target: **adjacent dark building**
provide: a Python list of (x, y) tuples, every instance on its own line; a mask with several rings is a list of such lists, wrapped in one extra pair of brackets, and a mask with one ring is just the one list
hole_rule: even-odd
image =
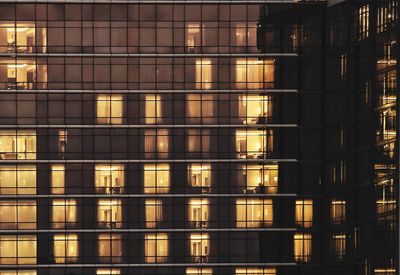
[(0, 2), (0, 275), (222, 274), (243, 275), (398, 275), (399, 250), (398, 195), (399, 162), (397, 89), (399, 9), (397, 0), (363, 1), (196, 1), (111, 1), (7, 1)]

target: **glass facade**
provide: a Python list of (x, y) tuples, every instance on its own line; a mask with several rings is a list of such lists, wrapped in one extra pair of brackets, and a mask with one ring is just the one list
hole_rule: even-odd
[[(369, 275), (393, 274), (398, 270), (393, 249), (375, 257), (366, 245), (370, 237), (385, 234), (386, 243), (395, 244), (397, 239), (397, 160), (396, 34), (398, 1), (390, 0), (378, 5), (344, 3), (327, 8), (325, 1), (255, 1), (166, 3), (123, 1), (65, 3), (33, 1), (29, 3), (0, 2), (0, 275), (224, 274), (289, 275), (352, 274)], [(368, 52), (376, 48), (373, 73), (360, 78), (353, 68), (372, 59), (353, 55), (358, 46)], [(361, 190), (363, 183), (370, 187), (365, 198)], [(366, 112), (374, 121), (373, 126), (362, 115)], [(351, 100), (356, 110), (345, 104)], [(366, 227), (372, 220), (377, 227)]]

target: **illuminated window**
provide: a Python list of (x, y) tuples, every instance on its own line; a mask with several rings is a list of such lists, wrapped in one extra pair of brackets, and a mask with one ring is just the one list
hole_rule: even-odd
[(54, 237), (54, 257), (55, 263), (73, 263), (77, 262), (79, 254), (78, 238), (77, 234), (55, 234)]
[(378, 268), (374, 269), (374, 275), (396, 275), (397, 273), (396, 274), (396, 269), (394, 268)]
[(187, 132), (187, 149), (189, 153), (198, 155), (201, 154), (205, 157), (209, 154), (210, 150), (210, 132), (209, 130), (199, 129), (188, 129)]
[(294, 234), (294, 260), (300, 262), (308, 262), (311, 260), (312, 250), (312, 238), (311, 234), (305, 234), (298, 233)]
[(36, 250), (36, 236), (28, 235), (0, 235), (0, 264), (17, 264), (21, 265), (30, 264), (36, 264), (37, 257)]
[(271, 226), (273, 223), (273, 204), (272, 200), (268, 199), (259, 199), (257, 198), (251, 199), (236, 199), (236, 224), (238, 228), (254, 228), (267, 226)]
[(239, 112), (240, 120), (245, 124), (261, 124), (266, 123), (268, 119), (272, 116), (272, 100), (271, 96), (251, 95), (241, 95), (239, 99), (240, 101), (239, 108)]
[(345, 221), (346, 217), (346, 201), (334, 200), (331, 203), (331, 219), (332, 223), (339, 224), (343, 223)]
[(189, 202), (189, 216), (188, 220), (193, 224), (193, 227), (198, 228), (207, 228), (208, 226), (209, 214), (209, 203), (208, 199), (190, 199)]
[(204, 34), (204, 26), (201, 28), (199, 23), (187, 23), (186, 26), (186, 45), (188, 53), (194, 53), (199, 52), (199, 50), (203, 43), (204, 46), (204, 35), (202, 35), (202, 33)]
[(99, 234), (98, 239), (98, 251), (99, 261), (103, 263), (117, 263), (121, 262), (122, 258), (122, 246), (121, 235), (119, 234), (110, 234), (102, 233), (104, 234)]
[(170, 169), (169, 164), (145, 164), (144, 167), (144, 193), (168, 193), (170, 185)]
[(107, 228), (120, 228), (122, 225), (122, 207), (121, 200), (119, 199), (100, 199), (98, 202), (98, 223), (100, 227)]
[(360, 7), (359, 8), (357, 12), (358, 12), (358, 39), (361, 40), (369, 37), (369, 5), (364, 5)]
[(196, 60), (196, 89), (211, 89), (212, 85), (212, 67), (211, 60), (209, 59), (199, 59), (201, 60)]
[(108, 269), (104, 268), (100, 269), (97, 269), (96, 271), (96, 275), (120, 275), (121, 273), (120, 269), (112, 268)]
[(0, 31), (4, 34), (0, 39), (0, 43), (3, 47), (0, 48), (1, 52), (5, 52), (14, 53), (12, 52), (22, 53), (45, 52), (46, 40), (46, 29), (40, 28), (35, 28), (35, 25), (32, 23), (27, 23), (13, 22), (6, 24), (0, 24)]
[(212, 123), (215, 121), (214, 108), (214, 95), (190, 94), (186, 95), (186, 118), (188, 123)]
[(332, 249), (333, 254), (336, 259), (341, 260), (345, 257), (346, 247), (346, 235), (333, 235), (332, 238)]
[(52, 205), (52, 224), (53, 228), (65, 228), (70, 227), (75, 225), (77, 221), (77, 204), (75, 199), (54, 199)]
[(244, 59), (238, 59), (236, 62), (236, 89), (258, 89), (273, 88), (274, 84), (274, 60)]
[(191, 234), (190, 235), (190, 251), (191, 255), (194, 259), (194, 262), (199, 263), (208, 262), (209, 250), (209, 235), (206, 233), (193, 233)]
[(0, 166), (0, 194), (36, 194), (36, 167), (29, 165), (17, 165), (19, 166), (11, 165)]
[(188, 267), (187, 269), (186, 267), (186, 274), (189, 275), (212, 275), (213, 273), (213, 272), (212, 268), (193, 267)]
[(24, 63), (19, 60), (17, 64), (15, 61), (10, 61), (6, 64), (7, 74), (7, 78), (6, 89), (15, 90), (13, 89), (23, 90), (41, 88), (46, 88), (47, 78), (47, 66), (42, 64), (34, 64), (30, 61)]
[(124, 169), (125, 169), (123, 164), (99, 164), (95, 166), (95, 181), (96, 193), (101, 194), (119, 194), (123, 193), (124, 183)]
[(164, 233), (157, 233), (153, 234), (146, 234), (145, 237), (145, 262), (148, 263), (162, 263), (167, 262), (168, 254), (168, 235)]
[(189, 169), (189, 182), (190, 186), (195, 187), (201, 187), (205, 188), (204, 192), (207, 192), (209, 188), (211, 185), (211, 165), (209, 164), (190, 164)]
[(237, 275), (246, 275), (250, 274), (255, 275), (276, 275), (276, 269), (274, 268), (236, 268), (235, 273)]
[(102, 124), (122, 124), (123, 119), (123, 95), (117, 95), (111, 94), (107, 95), (103, 94), (101, 95), (97, 95), (97, 123)]
[(250, 164), (246, 165), (243, 165), (239, 175), (239, 186), (243, 187), (244, 193), (276, 193), (278, 189), (278, 165), (257, 165)]
[(58, 137), (58, 148), (59, 154), (61, 159), (65, 159), (65, 155), (67, 144), (67, 139), (68, 137), (67, 130), (59, 130)]
[(145, 202), (146, 227), (149, 228), (156, 228), (158, 223), (162, 221), (163, 219), (163, 214), (162, 201), (160, 200), (147, 199)]
[(340, 59), (340, 76), (341, 80), (345, 80), (347, 75), (347, 54), (341, 54)]
[(148, 130), (150, 129), (146, 130), (145, 131), (145, 138), (144, 142), (145, 148), (145, 157), (148, 158), (167, 158), (168, 156), (169, 144), (168, 140), (169, 138), (168, 130), (164, 129)]
[(0, 275), (37, 275), (37, 272), (34, 270), (8, 270), (4, 271), (0, 271)]
[(5, 201), (0, 201), (0, 229), (36, 229), (36, 201), (32, 201), (18, 200), (19, 201), (11, 200)]
[(398, 17), (398, 1), (393, 0), (391, 1), (382, 1), (382, 2), (378, 8), (377, 15), (377, 32), (379, 33), (387, 31), (388, 28), (397, 21)]
[(148, 124), (152, 124), (161, 123), (162, 121), (162, 116), (161, 99), (160, 95), (151, 95), (151, 94), (145, 96), (145, 123)]
[(236, 25), (234, 29), (234, 42), (236, 47), (244, 47), (248, 46), (249, 47), (253, 46), (253, 47), (257, 45), (256, 41), (257, 37), (257, 28), (256, 23), (248, 22), (248, 26), (246, 22), (239, 22), (241, 23), (236, 23)]
[(397, 201), (394, 199), (388, 199), (384, 197), (381, 199), (376, 200), (376, 209), (379, 221), (391, 220), (395, 220), (394, 214), (396, 210), (397, 205)]
[(54, 194), (64, 194), (65, 192), (65, 165), (61, 164), (53, 164), (55, 165), (51, 165), (51, 193)]
[(0, 130), (0, 159), (11, 160), (22, 159), (36, 159), (36, 132), (31, 130), (20, 130), (16, 131), (14, 130)]
[(306, 228), (312, 227), (313, 223), (313, 201), (311, 200), (296, 200), (295, 211), (295, 217), (296, 225)]
[(267, 153), (271, 153), (273, 149), (273, 137), (272, 130), (257, 130), (250, 129), (246, 130), (236, 130), (236, 149), (239, 158), (257, 158), (261, 159), (265, 158)]

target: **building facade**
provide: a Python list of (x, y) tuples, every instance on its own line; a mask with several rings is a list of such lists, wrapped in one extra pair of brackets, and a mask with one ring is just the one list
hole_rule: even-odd
[(37, 0), (24, 2), (4, 1), (0, 2), (0, 275), (233, 274), (279, 275), (326, 274), (395, 275), (398, 271), (398, 198), (397, 71), (398, 1), (366, 2), (347, 1), (333, 5), (324, 1), (188, 1), (184, 2), (120, 1), (87, 1), (61, 3)]

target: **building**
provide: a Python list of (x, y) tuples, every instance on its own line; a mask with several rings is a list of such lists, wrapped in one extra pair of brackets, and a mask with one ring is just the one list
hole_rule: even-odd
[(0, 3), (0, 275), (220, 274), (291, 275), (393, 275), (398, 273), (399, 244), (398, 237), (398, 195), (397, 72), (398, 0), (372, 1), (164, 1), (27, 1), (23, 2), (5, 0)]

